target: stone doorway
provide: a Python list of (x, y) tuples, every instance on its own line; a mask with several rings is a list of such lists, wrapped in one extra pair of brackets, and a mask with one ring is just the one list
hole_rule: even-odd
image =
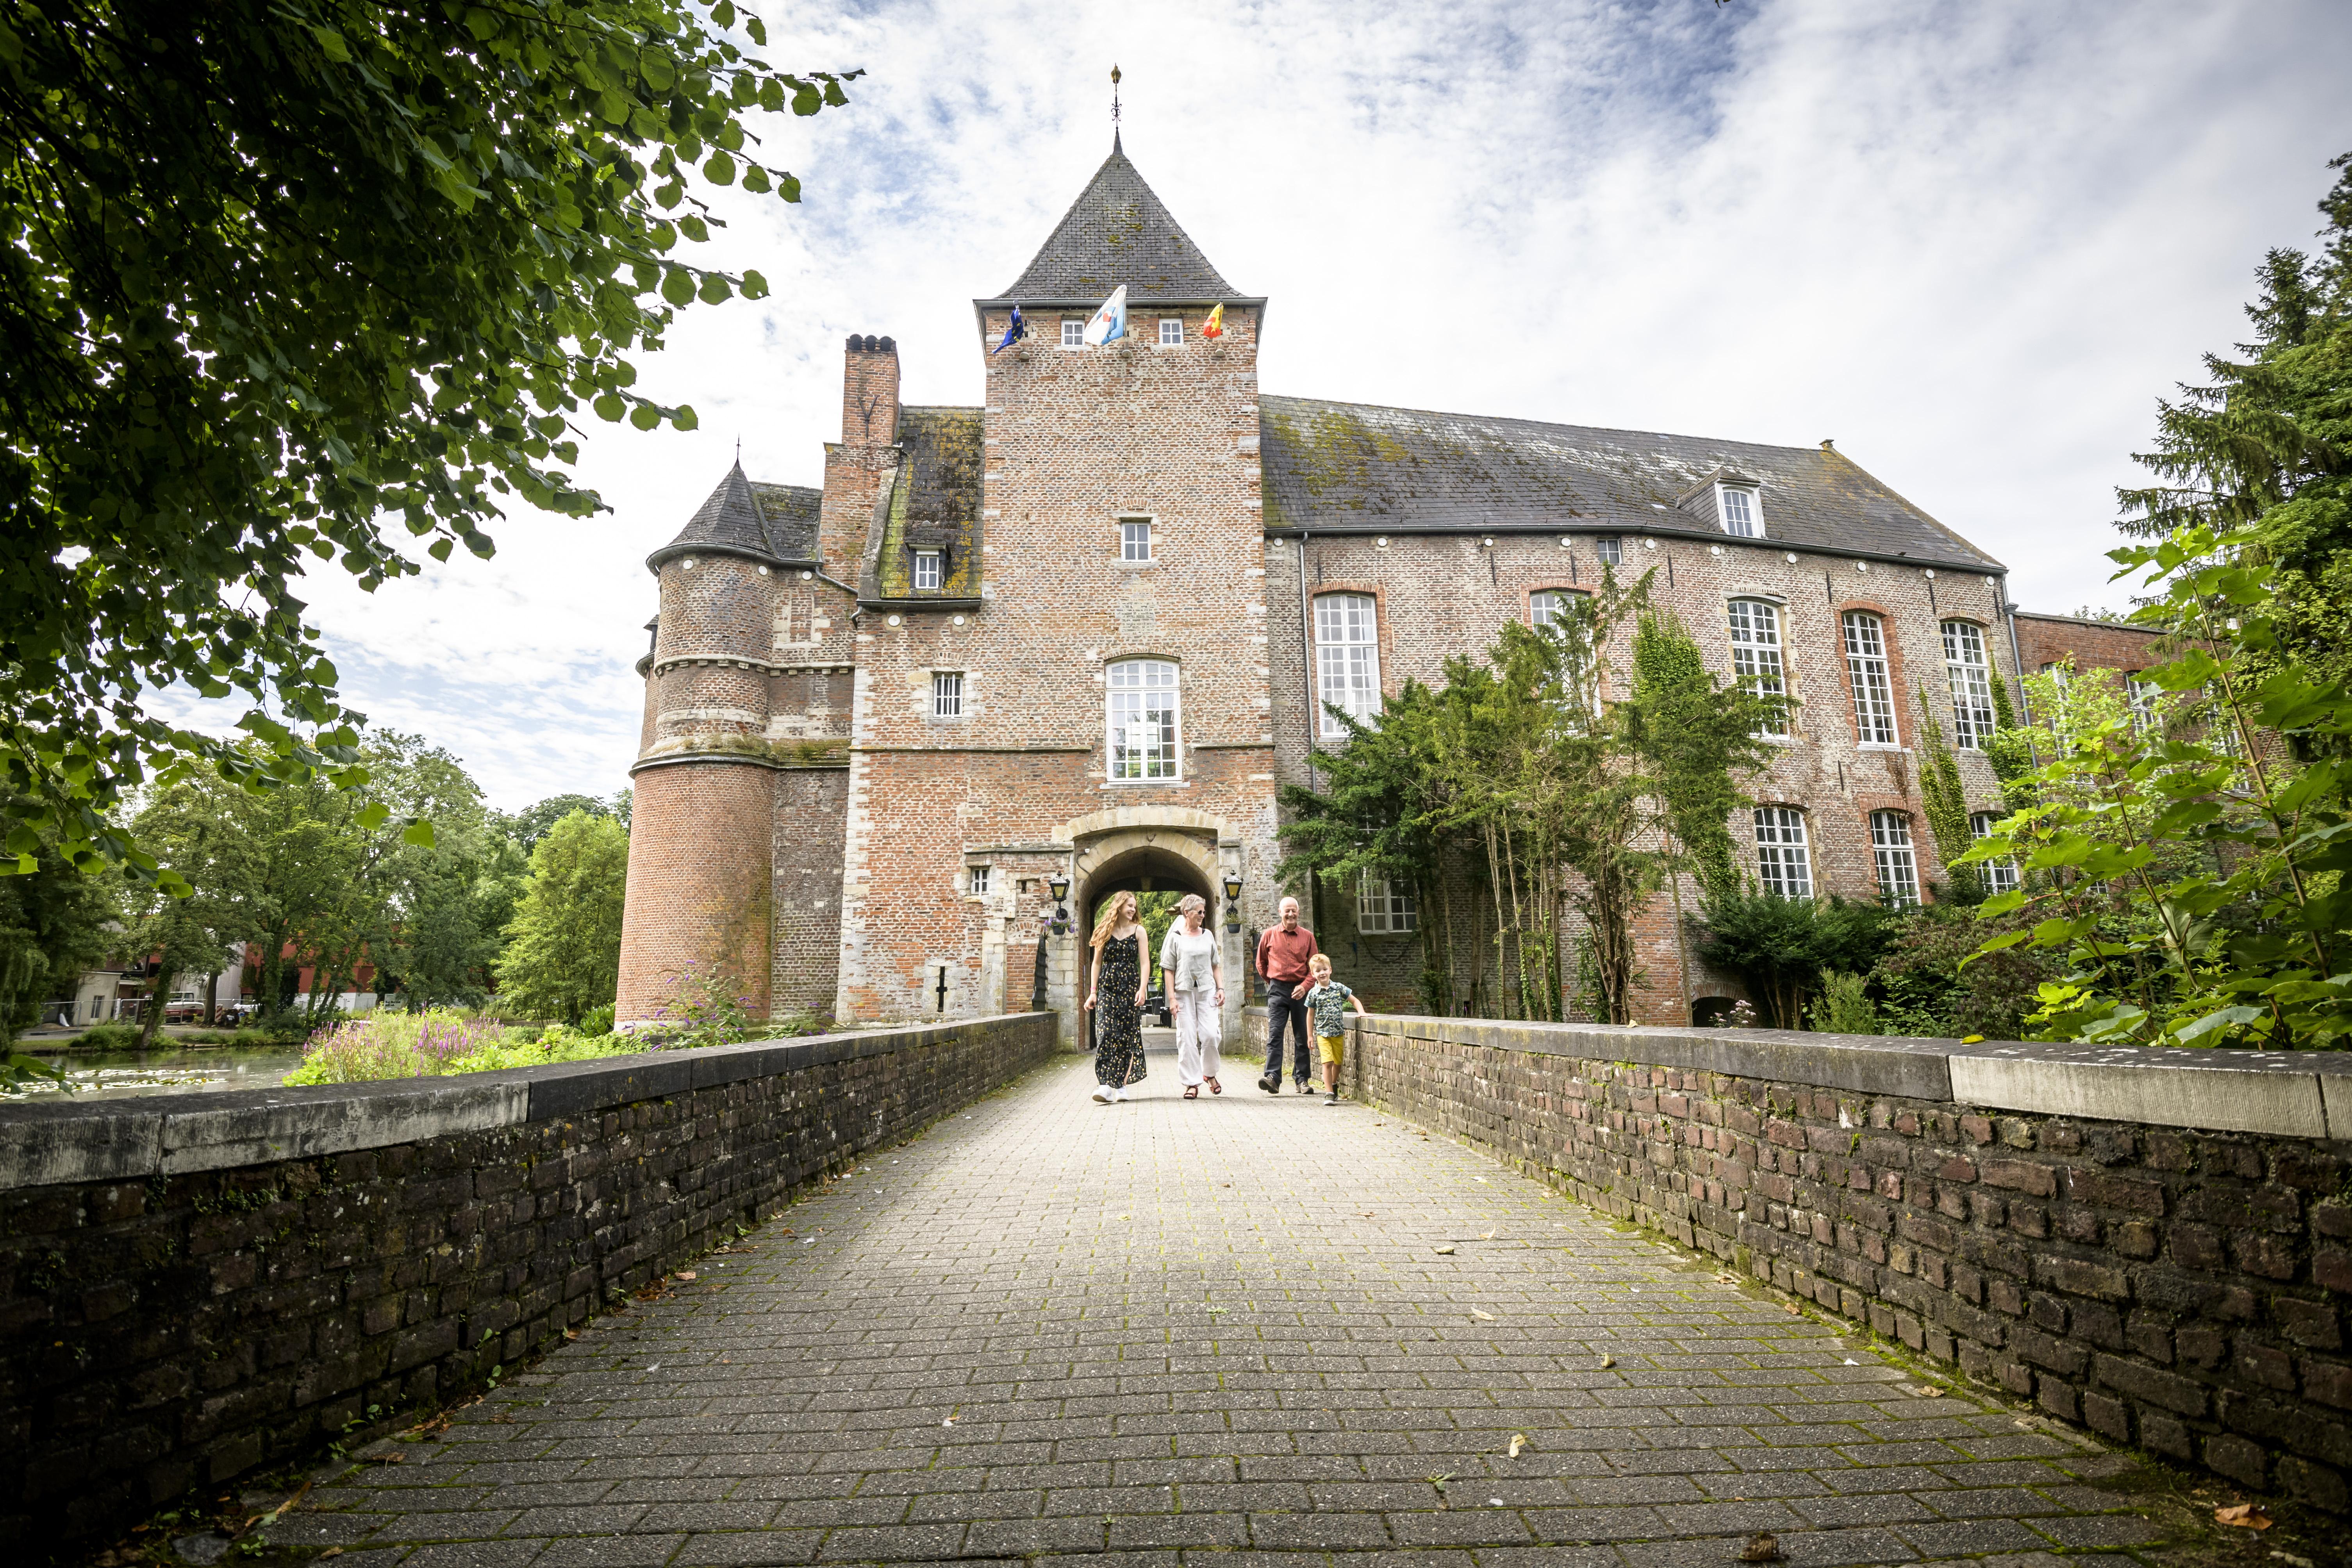
[(1074, 821), (1055, 835), (1071, 845), (1069, 908), (1074, 929), (1059, 940), (1047, 968), (1047, 1005), (1061, 1016), (1061, 1037), (1069, 1049), (1091, 1050), (1090, 1018), (1082, 1006), (1091, 975), (1092, 954), (1087, 946), (1097, 905), (1108, 894), (1123, 889), (1199, 893), (1207, 902), (1210, 926), (1219, 933), (1227, 995), (1222, 1034), (1226, 1043), (1236, 1039), (1248, 987), (1244, 982), (1247, 933), (1225, 933), (1223, 878), (1241, 866), (1240, 847), (1221, 818), (1183, 808), (1125, 807)]

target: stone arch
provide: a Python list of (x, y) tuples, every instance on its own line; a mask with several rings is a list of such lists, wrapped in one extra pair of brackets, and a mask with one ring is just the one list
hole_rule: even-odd
[(1226, 985), (1223, 1037), (1235, 1039), (1247, 989), (1244, 977), (1245, 933), (1224, 934), (1223, 877), (1241, 865), (1240, 847), (1222, 817), (1183, 806), (1118, 806), (1074, 819), (1053, 831), (1055, 841), (1071, 844), (1069, 907), (1074, 927), (1048, 971), (1048, 1005), (1062, 1016), (1062, 1037), (1076, 1048), (1088, 1049), (1092, 1039), (1083, 1002), (1087, 985), (1092, 912), (1100, 897), (1120, 889), (1165, 888), (1200, 893), (1208, 902), (1210, 925), (1225, 939), (1221, 955)]

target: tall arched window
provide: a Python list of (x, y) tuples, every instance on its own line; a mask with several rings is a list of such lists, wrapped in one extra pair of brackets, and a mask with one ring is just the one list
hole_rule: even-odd
[(1899, 811), (1879, 810), (1871, 812), (1869, 820), (1878, 882), (1883, 900), (1895, 907), (1916, 905), (1920, 901), (1916, 862), (1907, 817)]
[(1561, 590), (1539, 590), (1529, 595), (1529, 619), (1532, 626), (1539, 629), (1549, 626), (1562, 615), (1566, 601), (1566, 592)]
[[(1987, 889), (1994, 894), (2011, 891), (2018, 887), (2020, 879), (2016, 861), (2005, 858), (1982, 863), (1980, 868)], [(2000, 815), (1992, 812), (1978, 812), (1970, 816), (1971, 837), (1980, 841), (1990, 837)]]
[(1812, 894), (1806, 829), (1802, 811), (1786, 806), (1758, 806), (1753, 811), (1759, 882), (1766, 892), (1785, 899), (1809, 899)]
[(1899, 744), (1883, 623), (1878, 616), (1865, 611), (1849, 610), (1841, 617), (1859, 740), (1865, 744)]
[(1106, 670), (1108, 776), (1111, 781), (1175, 780), (1180, 774), (1180, 702), (1178, 666), (1170, 660), (1129, 659), (1110, 664)]
[(1344, 737), (1347, 729), (1328, 710), (1334, 707), (1360, 722), (1368, 723), (1376, 718), (1381, 705), (1377, 645), (1376, 600), (1367, 595), (1332, 594), (1319, 596), (1314, 602), (1319, 702), (1319, 733), (1326, 738)]
[[(1786, 698), (1779, 607), (1766, 600), (1733, 599), (1728, 604), (1728, 624), (1735, 674), (1741, 685), (1759, 695)], [(1780, 716), (1757, 731), (1762, 735), (1785, 736), (1789, 731), (1784, 710)]]
[(1994, 711), (1990, 682), (1992, 675), (1981, 628), (1971, 622), (1955, 620), (1943, 622), (1941, 629), (1952, 702), (1955, 745), (1966, 749), (1981, 749), (1994, 732)]

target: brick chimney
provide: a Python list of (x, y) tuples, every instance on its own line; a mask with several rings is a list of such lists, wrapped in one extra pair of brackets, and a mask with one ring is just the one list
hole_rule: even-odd
[(841, 445), (852, 448), (887, 447), (895, 443), (900, 384), (899, 363), (893, 338), (851, 335), (846, 347)]
[(827, 445), (824, 498), (820, 517), (819, 552), (826, 568), (845, 582), (856, 582), (882, 473), (895, 464), (900, 367), (892, 338), (851, 334), (846, 346), (841, 440)]

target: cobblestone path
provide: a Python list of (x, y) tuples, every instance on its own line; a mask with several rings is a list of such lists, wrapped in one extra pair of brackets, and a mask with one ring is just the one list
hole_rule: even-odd
[(1734, 1561), (1751, 1532), (1769, 1531), (1795, 1564), (1963, 1559), (2056, 1563), (2053, 1550), (2138, 1546), (2157, 1533), (2133, 1508), (2134, 1462), (1955, 1392), (1931, 1398), (1916, 1375), (1706, 1265), (1373, 1109), (1261, 1094), (1236, 1060), (1222, 1099), (1179, 1100), (1171, 1059), (1157, 1058), (1140, 1100), (1108, 1109), (1089, 1102), (1090, 1069), (1065, 1058), (801, 1204), (658, 1300), (600, 1319), (548, 1360), (460, 1413), (441, 1440), (394, 1446), (406, 1463), (364, 1466), (313, 1491), (274, 1537), (344, 1549), (335, 1568), (607, 1568), (1077, 1557), (1225, 1567), (1447, 1568), (1685, 1568)]

